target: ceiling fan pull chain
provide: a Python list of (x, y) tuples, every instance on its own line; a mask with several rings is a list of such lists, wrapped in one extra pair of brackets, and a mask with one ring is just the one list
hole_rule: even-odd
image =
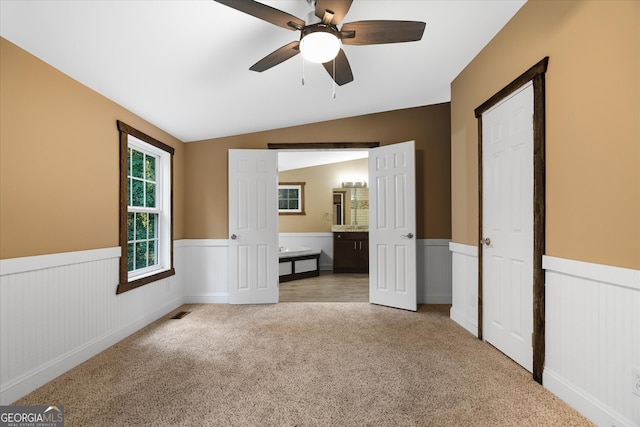
[(302, 58), (302, 77), (301, 82), (304, 87), (305, 84), (305, 60), (306, 59)]
[(333, 64), (333, 86), (332, 99), (335, 99), (336, 97), (336, 89), (335, 74), (336, 76), (335, 69), (335, 57), (332, 62)]

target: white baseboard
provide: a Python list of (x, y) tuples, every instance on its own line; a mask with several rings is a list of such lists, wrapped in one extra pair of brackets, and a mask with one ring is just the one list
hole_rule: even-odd
[(478, 328), (477, 323), (472, 323), (467, 318), (465, 313), (461, 312), (452, 306), (450, 310), (450, 316), (451, 320), (452, 320), (472, 334), (477, 337), (478, 335)]
[(543, 374), (543, 381), (544, 387), (550, 390), (558, 397), (597, 425), (602, 426), (631, 427), (636, 427), (640, 425), (625, 417), (615, 410), (604, 404), (592, 395), (584, 392), (584, 390), (567, 381), (560, 375), (549, 368), (545, 368)]
[(207, 293), (209, 294), (192, 295), (184, 297), (184, 304), (227, 304), (229, 301), (229, 293)]

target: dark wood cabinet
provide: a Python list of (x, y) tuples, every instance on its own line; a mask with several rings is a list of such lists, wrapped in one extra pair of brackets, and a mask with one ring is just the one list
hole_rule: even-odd
[(368, 273), (369, 269), (369, 257), (368, 232), (334, 232), (333, 244), (333, 269), (334, 273)]

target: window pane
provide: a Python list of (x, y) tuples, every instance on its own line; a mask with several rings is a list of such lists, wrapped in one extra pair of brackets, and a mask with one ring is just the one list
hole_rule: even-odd
[(146, 155), (145, 158), (145, 178), (150, 181), (155, 181), (155, 176), (156, 158), (148, 155)]
[(287, 195), (287, 190), (283, 189), (279, 189), (278, 192), (278, 196), (279, 200), (284, 199), (286, 199)]
[(134, 213), (129, 212), (128, 214), (127, 221), (127, 240), (130, 241), (134, 240)]
[(148, 218), (149, 222), (148, 227), (148, 238), (157, 238), (157, 228), (158, 214), (148, 214)]
[(298, 201), (296, 200), (289, 200), (289, 203), (288, 208), (291, 209), (298, 209)]
[(134, 245), (135, 244), (131, 243), (127, 245), (128, 247), (128, 271), (133, 271), (134, 269)]
[(136, 230), (135, 234), (136, 240), (147, 239), (147, 231), (148, 221), (146, 213), (136, 213), (135, 216)]
[(147, 265), (147, 241), (143, 242), (139, 242), (135, 244), (135, 268), (138, 269), (145, 268)]
[(285, 198), (285, 200), (279, 200), (279, 209), (287, 209), (288, 207), (288, 202)]
[(289, 192), (289, 198), (292, 199), (298, 199), (298, 190), (296, 189), (290, 189)]
[(158, 264), (157, 263), (156, 257), (157, 247), (157, 240), (156, 240), (149, 241), (148, 265), (150, 266)]
[(132, 202), (131, 206), (140, 206), (140, 207), (144, 206), (145, 199), (144, 194), (144, 182), (139, 180), (133, 179), (132, 182)]
[(156, 191), (156, 184), (147, 181), (146, 186), (146, 207), (156, 207)]
[(132, 176), (138, 178), (144, 178), (144, 154), (136, 150), (132, 150)]

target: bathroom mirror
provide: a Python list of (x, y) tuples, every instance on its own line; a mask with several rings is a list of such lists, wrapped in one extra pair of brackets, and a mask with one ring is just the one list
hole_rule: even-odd
[(333, 189), (333, 225), (347, 225), (361, 227), (368, 227), (369, 223), (369, 189), (361, 185), (361, 187), (342, 187)]

